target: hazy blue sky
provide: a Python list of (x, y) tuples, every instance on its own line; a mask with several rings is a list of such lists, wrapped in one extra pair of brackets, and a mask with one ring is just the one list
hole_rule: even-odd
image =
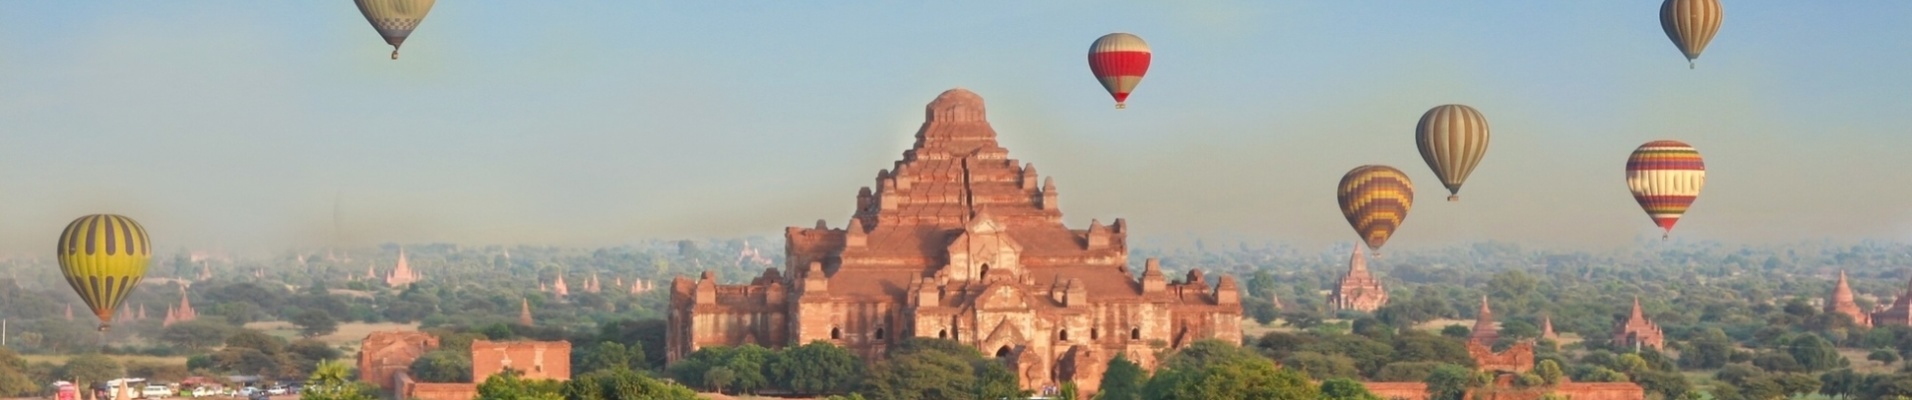
[[(961, 85), (983, 95), (1004, 146), (1058, 181), (1070, 225), (1125, 216), (1140, 234), (1247, 237), (1312, 245), (1355, 240), (1334, 204), (1332, 189), (1343, 172), (1360, 164), (1386, 163), (1408, 171), (1422, 193), (1389, 250), (1494, 238), (1543, 245), (1622, 246), (1656, 230), (1624, 189), (1623, 160), (1638, 143), (1661, 138), (1685, 140), (1703, 152), (1710, 185), (1674, 233), (1682, 238), (1761, 242), (1832, 238), (1912, 239), (1912, 131), (1912, 1), (1725, 2), (1726, 23), (1692, 71), (1657, 25), (1657, 1), (1175, 1), (1171, 2), (999, 1), (869, 3), (758, 1), (439, 2), (397, 60), (349, 1), (18, 2), (0, 17), (0, 253), (37, 255), (68, 220), (91, 212), (118, 212), (140, 219), (163, 247), (258, 249), (322, 245), (329, 241), (336, 193), (351, 244), (427, 241), (601, 245), (641, 238), (779, 233), (782, 226), (846, 222), (856, 191), (907, 148), (925, 103), (943, 90)], [(1422, 111), (1442, 103), (1472, 104), (1490, 119), (1495, 141), (1455, 205), (1415, 152), (1411, 130)], [(1149, 41), (1157, 58), (1126, 110), (1117, 111), (1084, 65), (1089, 42), (1112, 31), (1134, 32)]]

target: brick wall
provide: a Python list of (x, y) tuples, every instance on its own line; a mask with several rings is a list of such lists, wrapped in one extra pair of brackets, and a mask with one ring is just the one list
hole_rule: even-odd
[(502, 372), (506, 367), (518, 371), (527, 379), (549, 379), (563, 381), (571, 379), (570, 360), (571, 343), (563, 341), (521, 341), (499, 342), (476, 340), (471, 344), (473, 373), (472, 377), (474, 382), (482, 382), (490, 376)]
[(416, 382), (403, 372), (398, 372), (394, 377), (397, 388), (398, 399), (411, 400), (471, 400), (477, 398), (476, 384), (468, 383), (428, 383)]
[(1380, 398), (1386, 400), (1425, 400), (1429, 398), (1427, 391), (1427, 384), (1423, 382), (1361, 382), (1368, 390)]

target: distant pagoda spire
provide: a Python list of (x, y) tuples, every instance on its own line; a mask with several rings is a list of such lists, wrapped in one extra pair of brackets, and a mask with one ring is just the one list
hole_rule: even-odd
[(1544, 339), (1558, 341), (1558, 336), (1554, 329), (1550, 316), (1543, 316), (1542, 323), (1542, 329), (1541, 338)]
[(556, 295), (560, 297), (568, 296), (569, 293), (568, 286), (565, 282), (563, 272), (560, 271), (553, 285)]
[(1482, 295), (1480, 308), (1477, 316), (1477, 320), (1470, 334), (1469, 340), (1485, 346), (1490, 346), (1499, 339), (1498, 329), (1495, 324), (1494, 318), (1486, 295)]
[(1845, 270), (1841, 270), (1834, 290), (1826, 303), (1824, 311), (1830, 314), (1840, 314), (1847, 315), (1855, 325), (1866, 327), (1872, 326), (1871, 316), (1861, 310), (1854, 300), (1854, 296), (1849, 286)]
[(521, 297), (521, 313), (519, 317), (519, 324), (526, 326), (533, 326), (534, 322), (528, 303), (528, 299)]

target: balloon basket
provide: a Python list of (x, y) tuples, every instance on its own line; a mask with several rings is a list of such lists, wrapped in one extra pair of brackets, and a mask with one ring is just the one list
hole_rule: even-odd
[(1123, 103), (1117, 103), (1114, 108), (1117, 109), (1125, 109), (1126, 105)]
[(1458, 202), (1459, 198), (1458, 195), (1451, 195), (1447, 197), (1447, 201), (1450, 202)]

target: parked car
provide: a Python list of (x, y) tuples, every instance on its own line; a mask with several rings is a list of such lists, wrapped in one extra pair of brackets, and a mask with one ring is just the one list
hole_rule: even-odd
[(287, 389), (283, 386), (276, 386), (267, 390), (268, 395), (282, 395), (287, 394)]
[(141, 398), (155, 399), (171, 397), (173, 393), (167, 386), (161, 385), (148, 385), (141, 389), (140, 394)]

